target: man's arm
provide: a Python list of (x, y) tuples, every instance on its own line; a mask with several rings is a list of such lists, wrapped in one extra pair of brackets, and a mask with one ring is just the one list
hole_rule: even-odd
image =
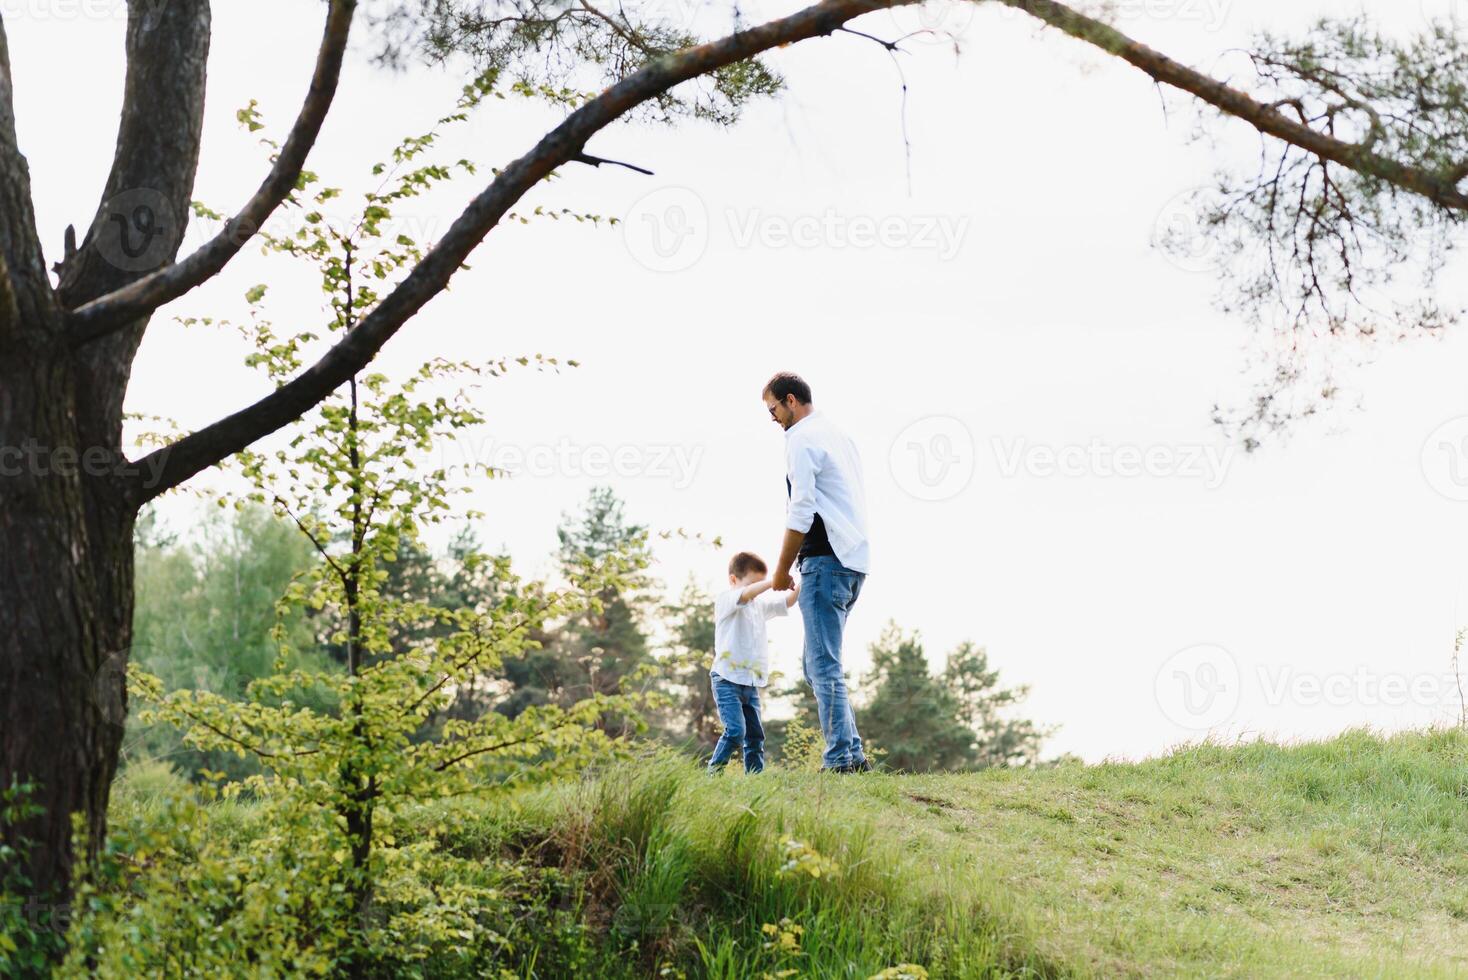
[(790, 483), (790, 494), (784, 538), (774, 578), (774, 588), (784, 592), (793, 586), (790, 570), (799, 554), (800, 548), (815, 519), (815, 487), (818, 468), (815, 451), (805, 438), (791, 441), (787, 450), (787, 472)]
[(785, 591), (793, 588), (794, 584), (790, 571), (798, 554), (807, 533), (786, 528), (782, 547), (774, 575), (772, 585), (777, 591)]

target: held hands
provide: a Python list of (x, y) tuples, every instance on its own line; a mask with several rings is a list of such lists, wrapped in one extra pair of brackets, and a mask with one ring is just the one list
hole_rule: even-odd
[(773, 576), (772, 587), (773, 591), (788, 591), (794, 587), (794, 582), (788, 569), (777, 569)]

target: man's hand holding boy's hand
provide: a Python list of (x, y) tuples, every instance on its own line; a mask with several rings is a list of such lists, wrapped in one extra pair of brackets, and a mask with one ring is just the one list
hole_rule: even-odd
[(776, 591), (788, 591), (794, 587), (794, 582), (790, 574), (788, 569), (777, 569), (773, 578), (772, 588)]

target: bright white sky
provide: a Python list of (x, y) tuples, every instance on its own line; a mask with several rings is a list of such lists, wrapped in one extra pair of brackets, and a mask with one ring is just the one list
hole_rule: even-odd
[[(1242, 400), (1248, 328), (1211, 308), (1212, 277), (1150, 247), (1157, 226), (1180, 219), (1175, 196), (1207, 180), (1214, 166), (1180, 97), (1163, 100), (1143, 76), (1004, 12), (957, 7), (946, 13), (963, 49), (915, 40), (904, 58), (912, 177), (908, 191), (896, 73), (885, 52), (844, 34), (777, 52), (790, 91), (731, 130), (623, 126), (601, 134), (588, 150), (653, 168), (658, 176), (577, 166), (532, 201), (627, 219), (622, 229), (548, 221), (497, 229), (453, 287), (390, 344), (379, 363), (403, 370), (430, 356), (474, 358), (536, 352), (579, 359), (585, 366), (558, 376), (521, 373), (482, 390), (492, 425), (453, 453), (491, 463), (502, 446), (550, 454), (550, 462), (476, 491), (488, 543), (506, 545), (529, 572), (546, 569), (557, 521), (597, 483), (613, 484), (638, 522), (721, 535), (729, 550), (661, 543), (659, 575), (673, 592), (692, 576), (714, 589), (732, 548), (776, 552), (784, 510), (782, 438), (758, 398), (773, 370), (793, 368), (811, 380), (818, 404), (857, 438), (867, 466), (875, 567), (848, 629), (853, 670), (888, 619), (921, 631), (934, 665), (961, 639), (985, 644), (1008, 682), (1033, 685), (1028, 714), (1061, 729), (1049, 747), (1095, 759), (1148, 755), (1200, 735), (1310, 737), (1364, 724), (1388, 729), (1454, 720), (1457, 691), (1447, 680), (1455, 630), (1468, 616), (1460, 548), (1468, 529), (1463, 442), (1468, 418), (1468, 339), (1391, 349), (1357, 379), (1365, 411), (1342, 413), (1247, 457), (1209, 424), (1212, 405)], [(41, 230), (53, 259), (66, 224), (89, 221), (110, 160), (121, 88), (122, 0), (7, 0), (3, 6)], [(304, 92), (324, 10), (320, 3), (243, 0), (218, 4), (199, 200), (232, 211), (263, 175), (262, 157), (233, 113), (254, 97), (280, 137)], [(1123, 28), (1186, 62), (1222, 69), (1255, 27), (1295, 31), (1319, 15), (1368, 11), (1403, 29), (1452, 10), (1449, 1), (1343, 3), (1314, 0), (1141, 0), (1120, 5)], [(424, 131), (455, 99), (458, 78), (426, 69), (395, 77), (369, 67), (358, 52), (310, 165), (329, 182), (361, 190), (369, 166), (403, 135)], [(197, 427), (263, 393), (237, 338), (178, 329), (161, 317), (141, 350), (129, 407)], [(253, 253), (169, 314), (241, 316), (247, 287), (268, 277), (278, 323), (317, 324), (320, 298), (308, 274), (266, 266)], [(445, 149), (497, 166), (522, 153), (558, 114), (519, 100), (489, 104)], [(475, 177), (399, 216), (409, 234), (432, 239), (481, 181)], [(772, 630), (777, 667), (799, 675), (799, 617)], [(874, 14), (856, 26), (889, 38), (914, 27), (916, 14)], [(1129, 452), (1152, 451), (1152, 475), (1114, 476)], [(621, 446), (634, 474), (584, 475)], [(796, 8), (767, 0), (744, 8), (753, 21)], [(1234, 126), (1233, 158), (1248, 159), (1257, 145)], [(182, 498), (168, 512), (179, 525), (194, 519), (194, 503)], [(1047, 451), (1083, 472), (1047, 470)]]

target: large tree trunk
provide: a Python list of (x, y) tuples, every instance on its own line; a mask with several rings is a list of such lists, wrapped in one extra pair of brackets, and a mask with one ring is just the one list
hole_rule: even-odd
[(21, 845), (29, 888), (27, 916), (38, 926), (62, 928), (72, 865), (71, 814), (81, 814), (87, 841), (95, 848), (103, 838), (109, 785), (115, 771), (125, 712), (124, 676), (132, 617), (132, 509), (116, 478), (117, 453), (84, 441), (86, 426), (79, 415), (76, 374), (68, 356), (38, 351), (31, 360), (0, 363), (0, 445), (6, 448), (0, 467), (0, 665), (0, 779), (34, 784), (28, 800), (44, 808), (39, 817), (0, 830), (7, 844)]
[(131, 470), (122, 452), (122, 410), (133, 358), (147, 322), (145, 317), (89, 344), (68, 341), (65, 314), (173, 260), (182, 242), (198, 159), (210, 25), (209, 0), (130, 1), (126, 39), (128, 67), (116, 152), (101, 203), (79, 248), (68, 249), (54, 290), (45, 267), (31, 206), (30, 175), (15, 138), (7, 41), (0, 26), (0, 787), (28, 783), (41, 815), (0, 830), (4, 843), (21, 846), (32, 918), (65, 910), (71, 891), (73, 818), (79, 815), (86, 848), (95, 851), (104, 840), (109, 786), (116, 770), (126, 710), (125, 684), (133, 607), (132, 523), (139, 503), (148, 496), (148, 473)]

